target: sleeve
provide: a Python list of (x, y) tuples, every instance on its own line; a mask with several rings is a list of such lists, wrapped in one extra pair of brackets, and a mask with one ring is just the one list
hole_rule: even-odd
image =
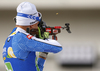
[[(19, 48), (25, 50), (25, 51), (52, 52), (52, 53), (57, 53), (60, 52), (62, 50), (62, 46), (57, 41), (54, 41), (54, 40), (42, 40), (42, 39), (39, 39), (35, 37), (32, 37), (30, 36), (31, 38), (27, 37), (28, 35), (26, 35), (22, 33), (18, 33), (13, 37), (12, 43), (13, 45), (12, 46), (14, 46), (15, 48)], [(31, 39), (32, 38), (32, 39)], [(56, 45), (55, 45), (56, 44)]]
[(41, 71), (43, 71), (45, 60), (41, 58), (38, 58), (38, 62), (37, 63), (40, 70)]

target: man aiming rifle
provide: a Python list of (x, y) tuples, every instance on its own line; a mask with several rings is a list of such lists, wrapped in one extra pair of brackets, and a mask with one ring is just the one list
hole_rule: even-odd
[[(43, 71), (44, 61), (45, 63), (46, 58), (48, 53), (57, 53), (61, 51), (62, 49), (62, 47), (56, 40), (48, 39), (49, 40), (45, 39), (49, 36), (49, 34), (45, 36), (48, 32), (42, 32), (41, 28), (39, 27), (38, 27), (41, 22), (42, 17), (41, 13), (38, 12), (34, 4), (32, 4), (28, 2), (22, 2), (22, 3), (18, 5), (17, 10), (16, 23), (16, 27), (15, 27), (7, 38), (3, 47), (3, 58), (6, 68), (7, 71)], [(39, 56), (38, 61), (36, 57), (36, 52), (41, 52)], [(39, 32), (39, 35), (33, 34), (33, 31), (37, 31), (38, 28)]]

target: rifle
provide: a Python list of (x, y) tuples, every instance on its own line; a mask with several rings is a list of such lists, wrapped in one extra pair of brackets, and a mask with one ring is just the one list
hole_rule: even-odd
[[(40, 21), (40, 23), (38, 25), (40, 32), (40, 34), (41, 32), (40, 37), (42, 36), (43, 37), (41, 34), (42, 34), (46, 33), (44, 32), (49, 32), (49, 35), (52, 35), (52, 38), (55, 40), (57, 40), (57, 38), (56, 34), (60, 33), (62, 28), (64, 30), (65, 28), (67, 32), (70, 33), (71, 33), (69, 25), (71, 25), (69, 23), (65, 23), (65, 26), (61, 27), (63, 26), (55, 26), (53, 27), (47, 26), (45, 22), (44, 21)], [(46, 39), (48, 37), (44, 38), (46, 37), (43, 38)]]
[[(46, 37), (47, 33), (45, 35), (45, 32), (48, 32), (49, 35), (52, 35), (52, 38), (55, 40), (57, 40), (57, 38), (56, 34), (60, 33), (62, 28), (64, 30), (65, 28), (67, 32), (70, 33), (71, 33), (69, 25), (71, 25), (69, 23), (65, 23), (65, 26), (61, 27), (63, 26), (55, 26), (53, 27), (47, 26), (45, 22), (43, 20), (42, 22), (42, 18), (38, 25), (38, 29), (34, 29), (30, 30), (29, 28), (26, 29), (28, 33), (30, 33), (32, 35), (36, 35), (37, 38), (45, 39), (49, 37)], [(13, 18), (13, 19), (15, 22), (16, 24), (16, 17)]]

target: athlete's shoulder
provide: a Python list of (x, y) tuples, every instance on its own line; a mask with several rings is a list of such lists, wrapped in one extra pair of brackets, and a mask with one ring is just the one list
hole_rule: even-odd
[(20, 32), (17, 32), (15, 36), (13, 36), (17, 38), (28, 39), (32, 39), (33, 36), (29, 34)]
[(15, 30), (16, 32), (17, 27), (15, 27), (10, 34), (12, 34)]

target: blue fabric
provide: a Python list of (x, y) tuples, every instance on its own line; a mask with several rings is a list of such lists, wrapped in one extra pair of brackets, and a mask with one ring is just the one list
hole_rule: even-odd
[(12, 47), (12, 42), (13, 36), (11, 36), (10, 38), (9, 36), (10, 39), (8, 43), (8, 37), (7, 40), (6, 39), (5, 44), (3, 48), (3, 54), (2, 52), (3, 56), (3, 59), (5, 56), (6, 60), (5, 58), (4, 63), (10, 62), (13, 69), (13, 71), (37, 71), (35, 61), (36, 56), (35, 52), (29, 52), (28, 55), (25, 60), (24, 60), (17, 58), (8, 58), (7, 55), (8, 57), (7, 49), (10, 47)]
[[(36, 56), (35, 52), (37, 51), (42, 52), (51, 52), (56, 53), (62, 50), (62, 48), (55, 46), (43, 43), (35, 40), (29, 39), (26, 37), (27, 35), (17, 32), (19, 33), (14, 34), (16, 35), (10, 36), (6, 39), (5, 44), (3, 47), (3, 52), (2, 54), (4, 59), (4, 63), (10, 62), (13, 69), (13, 71), (37, 71), (36, 65), (35, 62)], [(8, 53), (7, 51), (9, 47), (12, 47), (14, 53), (17, 58), (10, 58), (8, 57)], [(40, 70), (41, 71), (43, 70), (43, 67), (45, 60), (44, 60), (40, 58), (38, 59), (38, 63)], [(15, 27), (12, 32), (13, 33), (16, 29)]]
[(40, 70), (41, 71), (43, 71), (45, 60), (41, 58), (38, 58), (38, 66)]
[(32, 51), (44, 52), (48, 52), (57, 53), (63, 49), (60, 47), (51, 45), (34, 40), (30, 39), (29, 39), (25, 36), (28, 36), (22, 33), (20, 33), (18, 32), (13, 38), (12, 42), (12, 46), (15, 56), (16, 56), (21, 59), (25, 59), (28, 55), (29, 52)]
[(32, 15), (21, 13), (17, 13), (17, 16), (25, 17), (26, 18), (33, 19), (39, 21), (42, 19), (38, 19), (40, 18)]

